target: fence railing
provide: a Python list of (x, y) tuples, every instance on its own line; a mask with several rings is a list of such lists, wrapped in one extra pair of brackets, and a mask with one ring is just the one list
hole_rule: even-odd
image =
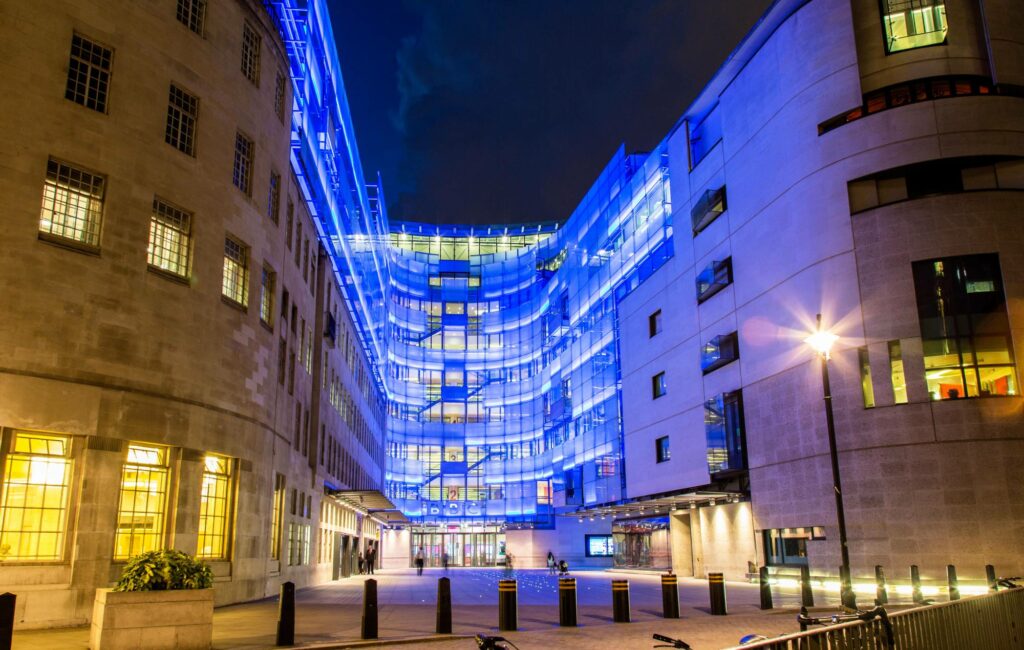
[[(894, 632), (895, 650), (1024, 650), (1024, 587), (939, 604), (924, 606), (892, 613), (888, 616)], [(887, 637), (880, 620), (845, 623), (774, 638), (733, 648), (727, 650), (888, 650)]]

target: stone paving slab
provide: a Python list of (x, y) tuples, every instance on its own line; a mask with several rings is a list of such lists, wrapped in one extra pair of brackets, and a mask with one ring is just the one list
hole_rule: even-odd
[[(770, 635), (796, 631), (795, 614), (800, 601), (796, 591), (776, 590), (776, 610), (759, 611), (758, 587), (744, 583), (727, 583), (729, 616), (710, 616), (707, 581), (681, 577), (679, 585), (681, 620), (662, 619), (660, 577), (656, 574), (628, 574), (593, 571), (576, 572), (580, 628), (558, 628), (557, 578), (542, 570), (520, 570), (513, 573), (518, 585), (520, 631), (504, 634), (523, 650), (567, 648), (613, 648), (617, 650), (652, 647), (651, 635), (655, 632), (684, 639), (696, 649), (707, 650), (734, 645), (743, 634), (754, 632)], [(434, 629), (437, 579), (445, 575), (451, 580), (453, 631), (456, 635), (497, 634), (497, 581), (510, 576), (498, 569), (453, 569), (446, 573), (436, 568), (418, 577), (413, 570), (385, 571), (377, 574), (381, 647), (428, 647), (434, 650), (472, 649), (477, 646), (471, 638), (427, 642)], [(296, 594), (296, 641), (300, 646), (325, 648), (359, 647), (359, 638), (364, 575), (300, 590)], [(214, 614), (214, 648), (247, 650), (274, 647), (278, 606), (275, 598), (218, 608)], [(88, 627), (14, 632), (14, 650), (85, 650), (88, 646)], [(611, 579), (629, 579), (632, 623), (615, 625), (611, 618)], [(818, 593), (817, 601), (826, 608), (836, 600)]]

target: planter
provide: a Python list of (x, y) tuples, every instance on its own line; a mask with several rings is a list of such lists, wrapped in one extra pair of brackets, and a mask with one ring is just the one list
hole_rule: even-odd
[(90, 650), (154, 649), (210, 649), (212, 640), (213, 589), (115, 592), (110, 589), (97, 589), (90, 631)]

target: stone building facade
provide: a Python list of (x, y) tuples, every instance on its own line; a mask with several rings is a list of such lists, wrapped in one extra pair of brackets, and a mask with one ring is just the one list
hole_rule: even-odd
[(354, 572), (354, 555), (379, 540), (379, 522), (327, 495), (345, 489), (374, 490), (382, 480), (383, 401), (292, 169), (289, 149), (293, 87), (281, 38), (262, 4), (254, 1), (163, 0), (150, 3), (5, 3), (0, 10), (0, 29), (5, 43), (0, 180), (8, 205), (1, 227), (0, 294), (6, 314), (0, 321), (0, 415), (3, 486), (0, 589), (18, 594), (17, 625), (31, 627), (85, 624), (91, 614), (94, 590), (115, 582), (126, 557), (150, 549), (174, 548), (200, 555), (214, 567), (217, 605), (264, 597), (286, 579), (302, 586)]

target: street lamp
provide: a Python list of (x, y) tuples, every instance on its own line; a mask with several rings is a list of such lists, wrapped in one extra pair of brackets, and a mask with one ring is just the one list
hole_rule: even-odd
[(817, 314), (817, 330), (804, 341), (817, 352), (820, 358), (831, 464), (841, 550), (841, 559), (842, 563), (840, 571), (841, 599), (843, 606), (852, 609), (856, 609), (856, 598), (852, 587), (844, 508), (834, 421), (828, 366), (831, 348), (839, 338), (837, 335), (822, 329), (821, 314)]

